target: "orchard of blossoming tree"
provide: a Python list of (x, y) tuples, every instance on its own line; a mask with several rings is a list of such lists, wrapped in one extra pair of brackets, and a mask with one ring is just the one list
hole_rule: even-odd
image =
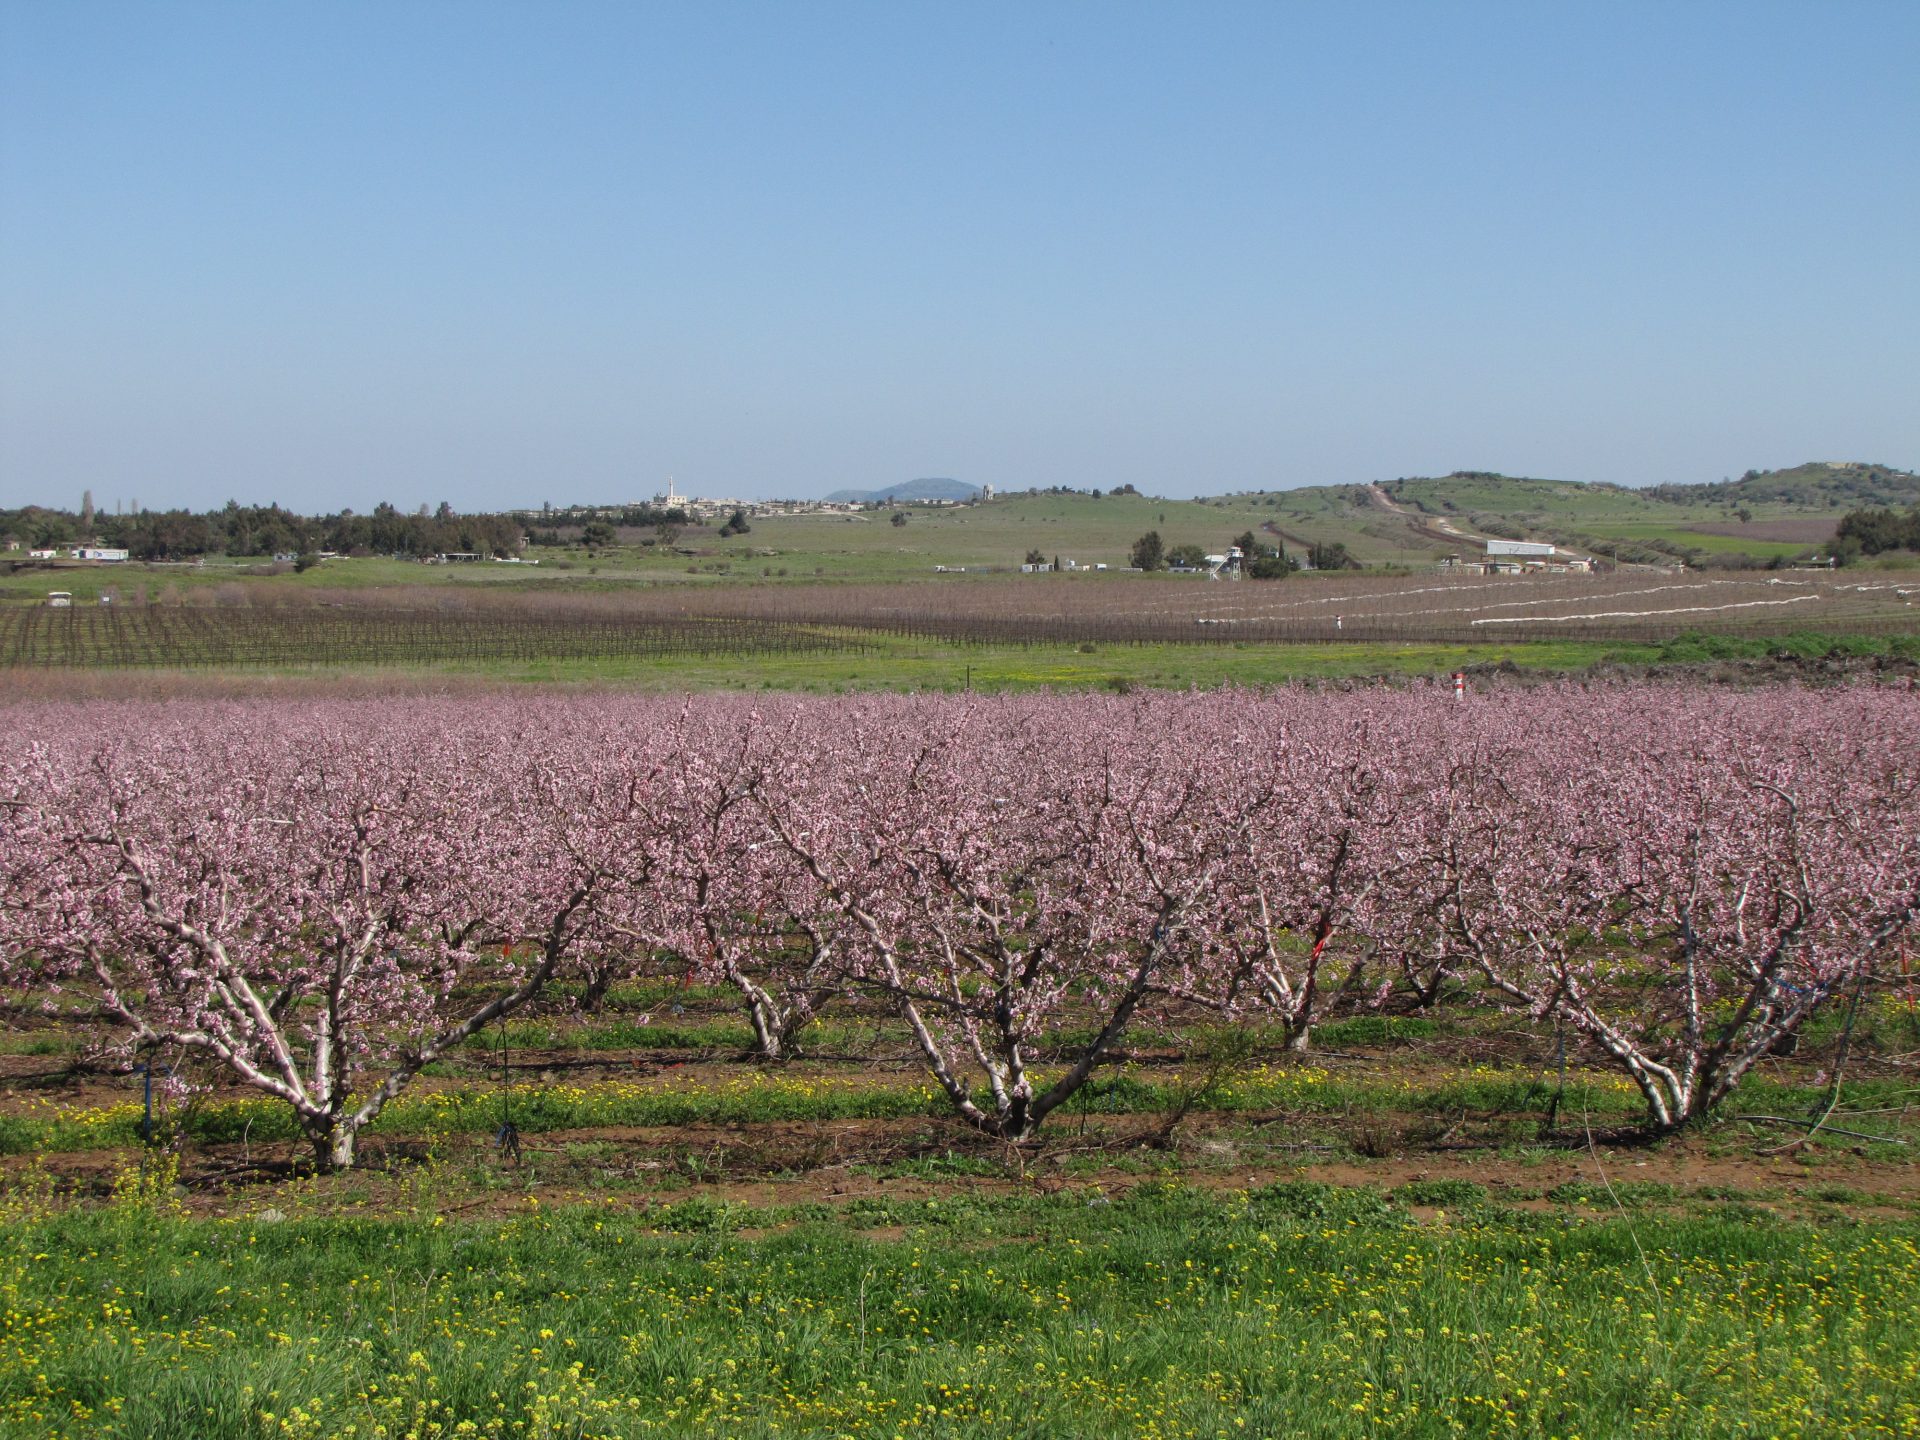
[(1335, 993), (1406, 1005), (1449, 993), (1565, 1030), (1638, 1086), (1654, 1131), (1696, 1122), (1807, 1021), (1894, 962), (1920, 922), (1920, 704), (1904, 692), (1773, 690), (1732, 695), (1628, 685), (1546, 688), (1460, 702), (1393, 691), (1080, 698), (376, 700), (17, 707), (0, 767), (0, 970), (13, 994), (85, 1019), (104, 1043), (197, 1055), (222, 1077), (285, 1101), (323, 1169), (351, 1166), (358, 1134), (439, 1056), (534, 1002), (592, 1003), (623, 978), (667, 976), (734, 987), (766, 1060), (803, 1048), (809, 1024), (847, 995), (884, 1008), (965, 1123), (1008, 1140), (1031, 1135), (1146, 1020), (1184, 1014), (1272, 1027), (1284, 1048), (1305, 1049)]

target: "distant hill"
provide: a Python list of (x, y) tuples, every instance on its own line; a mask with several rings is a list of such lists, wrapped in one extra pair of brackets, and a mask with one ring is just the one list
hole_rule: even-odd
[(1920, 476), (1884, 465), (1858, 462), (1813, 462), (1785, 470), (1763, 472), (1751, 469), (1740, 480), (1706, 484), (1655, 486), (1639, 492), (1657, 500), (1680, 504), (1789, 505), (1811, 509), (1902, 508), (1920, 504)]
[(1859, 507), (1906, 509), (1920, 503), (1920, 476), (1880, 464), (1822, 461), (1777, 471), (1751, 471), (1736, 481), (1640, 488), (1463, 471), (1440, 477), (1409, 477), (1371, 485), (1333, 485), (1240, 494), (1216, 502), (1267, 509), (1267, 530), (1297, 543), (1338, 539), (1366, 563), (1423, 565), (1448, 553), (1464, 552), (1489, 537), (1542, 541), (1628, 563), (1734, 565), (1793, 559), (1828, 543), (1842, 514)]
[(847, 489), (834, 492), (824, 497), (826, 503), (882, 503), (889, 500), (912, 501), (946, 500), (951, 501), (971, 500), (977, 495), (979, 487), (948, 478), (920, 478), (881, 489), (867, 491)]

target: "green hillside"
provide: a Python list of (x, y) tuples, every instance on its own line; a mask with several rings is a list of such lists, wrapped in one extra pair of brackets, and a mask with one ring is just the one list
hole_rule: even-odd
[[(1071, 490), (1000, 494), (987, 503), (960, 506), (907, 506), (896, 512), (826, 513), (757, 517), (747, 540), (772, 551), (796, 573), (839, 579), (911, 579), (930, 574), (935, 566), (1017, 570), (1030, 551), (1085, 566), (1125, 567), (1132, 544), (1147, 530), (1158, 530), (1167, 546), (1191, 544), (1216, 553), (1245, 531), (1258, 528), (1265, 512), (1243, 504), (1171, 500), (1118, 493), (1096, 496)], [(892, 524), (893, 513), (905, 515), (905, 524)]]
[(1920, 502), (1920, 476), (1879, 466), (1805, 465), (1718, 484), (1645, 489), (1468, 472), (1366, 485), (1325, 485), (1178, 501), (1116, 490), (1099, 495), (1062, 488), (999, 494), (985, 504), (906, 504), (896, 509), (755, 515), (746, 534), (723, 535), (712, 524), (679, 527), (663, 540), (652, 526), (621, 526), (612, 544), (531, 546), (527, 564), (433, 566), (374, 556), (330, 561), (302, 573), (258, 559), (210, 556), (197, 565), (48, 566), (0, 555), (0, 603), (43, 603), (49, 590), (65, 589), (85, 606), (107, 595), (122, 603), (167, 602), (206, 592), (224, 604), (261, 585), (275, 592), (393, 587), (510, 591), (616, 592), (637, 585), (699, 589), (743, 584), (930, 580), (938, 570), (1015, 572), (1028, 557), (1121, 569), (1138, 537), (1154, 529), (1168, 548), (1189, 545), (1217, 554), (1248, 532), (1299, 557), (1312, 545), (1341, 544), (1365, 566), (1426, 570), (1446, 555), (1479, 553), (1488, 537), (1537, 540), (1627, 563), (1748, 566), (1814, 554), (1831, 541), (1840, 518), (1854, 507), (1883, 506), (1902, 513)]
[(1861, 508), (1908, 508), (1920, 504), (1920, 476), (1884, 465), (1858, 462), (1815, 462), (1780, 471), (1748, 471), (1740, 480), (1708, 484), (1653, 487), (1642, 492), (1655, 500), (1682, 505), (1778, 505), (1811, 510), (1847, 510)]
[(1829, 541), (1842, 514), (1869, 505), (1903, 509), (1920, 503), (1920, 476), (1879, 464), (1811, 463), (1780, 471), (1751, 471), (1737, 481), (1643, 488), (1461, 471), (1439, 478), (1402, 478), (1371, 486), (1340, 485), (1232, 495), (1219, 503), (1265, 512), (1273, 527), (1311, 539), (1338, 539), (1366, 564), (1422, 564), (1449, 553), (1466, 553), (1487, 537), (1536, 540), (1633, 563), (1743, 564), (1798, 557), (1816, 552)]

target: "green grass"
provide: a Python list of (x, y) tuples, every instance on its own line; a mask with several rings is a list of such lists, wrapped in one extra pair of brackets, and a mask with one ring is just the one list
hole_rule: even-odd
[[(689, 1017), (643, 1021), (618, 1017), (512, 1020), (499, 1027), (499, 1033), (474, 1035), (466, 1044), (466, 1051), (498, 1054), (503, 1033), (508, 1050), (569, 1048), (588, 1051), (654, 1049), (740, 1051), (752, 1046), (752, 1029), (743, 1021)], [(841, 1039), (845, 1032), (817, 1023), (806, 1031), (808, 1039), (817, 1043), (825, 1036)]]
[(861, 1203), (760, 1212), (700, 1199), (641, 1213), (583, 1207), (497, 1219), (398, 1218), (187, 1221), (148, 1201), (57, 1214), (17, 1201), (0, 1236), (0, 1427), (8, 1436), (220, 1440), (340, 1437), (848, 1437), (1277, 1436), (1676, 1436), (1913, 1434), (1920, 1421), (1917, 1229), (1653, 1217), (1553, 1223), (1491, 1207), (1423, 1226), (1380, 1193), (1295, 1183), (1220, 1195), (1151, 1183), (1123, 1192)]
[[(594, 1081), (517, 1081), (505, 1089), (481, 1079), (405, 1094), (387, 1107), (372, 1128), (376, 1135), (419, 1137), (491, 1133), (507, 1114), (521, 1132), (540, 1133), (603, 1126), (645, 1127), (949, 1116), (949, 1101), (932, 1084), (918, 1077), (876, 1079), (789, 1070), (747, 1072), (718, 1082), (669, 1072), (655, 1078)], [(1556, 1085), (1534, 1070), (1478, 1068), (1396, 1079), (1302, 1065), (1256, 1066), (1231, 1075), (1210, 1091), (1206, 1109), (1234, 1113), (1278, 1111), (1306, 1115), (1480, 1115), (1530, 1120), (1548, 1108)], [(47, 1098), (0, 1117), (0, 1155), (86, 1151), (137, 1146), (143, 1109), (130, 1088), (128, 1101), (82, 1109)], [(290, 1106), (265, 1096), (203, 1101), (163, 1116), (162, 1129), (201, 1144), (286, 1141), (297, 1135)], [(1173, 1109), (1186, 1095), (1181, 1076), (1130, 1068), (1098, 1074), (1059, 1114), (1056, 1130), (1079, 1114), (1159, 1114)], [(1559, 1113), (1609, 1125), (1631, 1124), (1644, 1116), (1640, 1095), (1623, 1077), (1578, 1072), (1570, 1077)], [(1784, 1115), (1811, 1113), (1827, 1094), (1823, 1086), (1786, 1083), (1764, 1078), (1751, 1079), (1724, 1108), (1729, 1121), (1744, 1113)], [(1873, 1113), (1897, 1108), (1906, 1093), (1899, 1081), (1850, 1081), (1841, 1089), (1840, 1109)]]
[[(1761, 559), (1802, 554), (1808, 544), (1700, 534), (1692, 526), (1730, 523), (1738, 517), (1736, 504), (1664, 502), (1633, 490), (1518, 477), (1455, 475), (1384, 483), (1383, 489), (1408, 515), (1399, 517), (1380, 508), (1360, 486), (1329, 486), (1228, 497), (1234, 505), (1264, 513), (1282, 527), (1316, 539), (1339, 540), (1366, 564), (1420, 564), (1471, 545), (1415, 533), (1412, 522), (1446, 520), (1461, 531), (1552, 540), (1580, 550), (1595, 540), (1664, 541), (1708, 554), (1747, 554)], [(1773, 503), (1748, 507), (1756, 519), (1831, 517), (1829, 510)]]
[(1365, 1015), (1321, 1024), (1313, 1032), (1312, 1038), (1316, 1047), (1327, 1048), (1355, 1045), (1377, 1045), (1428, 1039), (1439, 1033), (1440, 1025), (1432, 1019), (1410, 1016)]
[[(1159, 644), (1103, 646), (1090, 653), (1072, 647), (950, 646), (883, 640), (881, 652), (838, 663), (827, 657), (797, 657), (776, 661), (745, 678), (722, 664), (683, 663), (667, 667), (680, 682), (702, 687), (729, 685), (832, 689), (957, 689), (967, 685), (984, 690), (1111, 688), (1124, 685), (1166, 687), (1281, 684), (1303, 679), (1383, 675), (1442, 675), (1466, 665), (1511, 662), (1524, 669), (1558, 670), (1576, 668), (1624, 653), (1622, 647), (1585, 642), (1475, 646), (1428, 644), (1376, 645), (1205, 645)], [(1635, 654), (1653, 647), (1626, 647)]]
[[(749, 1073), (717, 1082), (674, 1076), (586, 1083), (519, 1081), (506, 1088), (480, 1081), (406, 1094), (387, 1106), (372, 1128), (377, 1135), (420, 1136), (491, 1133), (509, 1115), (518, 1129), (529, 1134), (601, 1126), (661, 1126), (946, 1116), (951, 1112), (946, 1096), (925, 1080), (840, 1078), (787, 1070)], [(1540, 1076), (1528, 1071), (1463, 1071), (1431, 1080), (1374, 1079), (1299, 1065), (1254, 1068), (1230, 1077), (1209, 1094), (1208, 1109), (1236, 1112), (1279, 1110), (1321, 1115), (1393, 1110), (1447, 1116), (1461, 1112), (1530, 1115), (1546, 1106), (1549, 1091)], [(142, 1111), (136, 1098), (85, 1110), (49, 1101), (0, 1117), (0, 1154), (71, 1152), (137, 1145)], [(203, 1144), (284, 1141), (297, 1135), (290, 1106), (266, 1096), (210, 1101), (182, 1108), (168, 1123), (186, 1139)], [(1153, 1114), (1171, 1109), (1186, 1095), (1179, 1077), (1122, 1071), (1098, 1075), (1073, 1098), (1058, 1124), (1073, 1114)], [(1619, 1079), (1574, 1077), (1563, 1106), (1614, 1123), (1632, 1119), (1641, 1105), (1636, 1091)], [(1773, 1104), (1811, 1103), (1817, 1091), (1765, 1091)]]
[[(1468, 666), (1511, 664), (1518, 669), (1546, 674), (1574, 673), (1601, 664), (1636, 665), (1761, 658), (1783, 650), (1808, 659), (1836, 655), (1914, 655), (1920, 648), (1914, 638), (1807, 634), (1780, 637), (1682, 636), (1657, 645), (1588, 641), (1550, 641), (1476, 645), (1352, 642), (1334, 644), (1172, 643), (1079, 646), (964, 645), (876, 634), (865, 653), (778, 653), (753, 656), (632, 656), (587, 660), (502, 660), (429, 666), (289, 666), (220, 672), (257, 681), (389, 686), (453, 677), (510, 685), (609, 686), (647, 691), (797, 691), (801, 692), (1098, 690), (1281, 685), (1303, 681), (1386, 677), (1439, 679)], [(128, 694), (199, 682), (200, 672), (114, 671)]]
[[(1761, 559), (1783, 558), (1790, 559), (1821, 548), (1813, 543), (1779, 541), (1711, 534), (1669, 521), (1630, 522), (1602, 520), (1588, 523), (1583, 527), (1584, 533), (1601, 538), (1634, 541), (1658, 540), (1707, 555), (1748, 555)], [(1705, 519), (1696, 523), (1713, 523)]]
[[(387, 559), (349, 558), (325, 562), (301, 573), (265, 564), (265, 557), (209, 557), (204, 565), (79, 566), (0, 573), (0, 602), (40, 602), (51, 589), (68, 589), (83, 606), (109, 591), (124, 600), (206, 599), (210, 591), (307, 591), (425, 586), (493, 591), (618, 591), (638, 585), (696, 589), (737, 584), (912, 580), (931, 576), (935, 566), (1016, 569), (1031, 550), (1089, 565), (1125, 566), (1133, 541), (1151, 528), (1169, 545), (1194, 544), (1215, 552), (1249, 529), (1271, 541), (1266, 523), (1285, 531), (1290, 552), (1307, 542), (1339, 542), (1364, 564), (1420, 568), (1469, 545), (1416, 533), (1413, 524), (1442, 517), (1471, 532), (1485, 525), (1514, 527), (1542, 538), (1656, 540), (1712, 555), (1793, 556), (1814, 547), (1796, 543), (1704, 534), (1690, 527), (1733, 522), (1740, 507), (1734, 502), (1667, 503), (1633, 490), (1529, 479), (1453, 476), (1385, 484), (1407, 515), (1384, 510), (1359, 485), (1333, 484), (1184, 501), (1120, 495), (1004, 495), (985, 505), (902, 508), (908, 523), (894, 527), (888, 514), (759, 516), (747, 535), (722, 540), (711, 527), (689, 527), (673, 547), (631, 544), (596, 552), (533, 546), (526, 553), (541, 564), (430, 566)], [(1755, 500), (1746, 506), (1755, 519), (1838, 518), (1838, 507)]]
[(518, 682), (616, 682), (651, 688), (812, 690), (1004, 690), (1267, 685), (1310, 679), (1361, 676), (1440, 676), (1467, 665), (1510, 662), (1523, 669), (1554, 671), (1579, 669), (1608, 659), (1633, 664), (1653, 657), (1657, 647), (1577, 642), (1469, 646), (1434, 644), (1181, 644), (1103, 645), (1089, 653), (1072, 646), (952, 645), (879, 636), (871, 653), (851, 656), (812, 655), (768, 656), (743, 665), (739, 660), (688, 658), (599, 663), (486, 666), (485, 673)]
[(1101, 562), (1117, 569), (1127, 566), (1132, 543), (1148, 530), (1158, 530), (1168, 547), (1191, 543), (1215, 553), (1270, 516), (1255, 507), (1131, 496), (1013, 495), (979, 506), (906, 509), (908, 524), (894, 527), (884, 511), (860, 516), (805, 516), (757, 518), (746, 543), (727, 546), (733, 552), (774, 549), (776, 556), (744, 555), (738, 560), (755, 574), (766, 565), (812, 575), (816, 566), (829, 579), (911, 579), (931, 574), (934, 564), (1017, 569), (1030, 549), (1088, 566)]
[(0, 600), (40, 601), (50, 589), (68, 589), (81, 604), (95, 603), (104, 589), (128, 598), (186, 597), (221, 585), (304, 591), (429, 585), (438, 588), (608, 591), (640, 584), (697, 587), (747, 582), (890, 581), (930, 578), (936, 565), (1017, 570), (1031, 548), (1085, 565), (1126, 566), (1133, 541), (1155, 528), (1168, 546), (1191, 543), (1216, 552), (1271, 514), (1252, 507), (1139, 497), (1044, 495), (1004, 497), (989, 504), (964, 507), (907, 507), (908, 524), (894, 527), (887, 513), (758, 517), (748, 535), (722, 540), (713, 529), (688, 528), (674, 547), (619, 545), (589, 556), (583, 551), (534, 546), (524, 553), (539, 566), (493, 564), (437, 566), (378, 558), (346, 558), (322, 563), (301, 574), (254, 558), (209, 557), (203, 566), (76, 566), (0, 575)]
[[(838, 692), (870, 690), (982, 691), (1257, 686), (1353, 677), (1441, 677), (1466, 666), (1504, 664), (1542, 672), (1576, 671), (1605, 661), (1637, 665), (1659, 657), (1658, 646), (1575, 640), (1475, 644), (1341, 642), (1270, 644), (1243, 642), (1072, 645), (962, 644), (863, 631), (858, 652), (830, 650), (712, 655), (614, 655), (601, 658), (457, 661), (433, 665), (291, 665), (251, 667), (217, 672), (250, 678), (383, 686), (448, 676), (508, 684), (616, 686), (650, 691), (743, 690)], [(213, 671), (115, 670), (134, 694), (144, 685), (166, 688), (175, 673), (193, 678)]]

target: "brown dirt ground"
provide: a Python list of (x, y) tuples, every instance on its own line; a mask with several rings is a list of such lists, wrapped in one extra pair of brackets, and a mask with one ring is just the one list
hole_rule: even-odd
[[(355, 1172), (321, 1178), (304, 1173), (305, 1148), (295, 1142), (189, 1146), (180, 1157), (181, 1202), (194, 1213), (515, 1213), (529, 1204), (593, 1203), (635, 1213), (693, 1197), (752, 1207), (1068, 1190), (1112, 1196), (1146, 1180), (1177, 1177), (1192, 1185), (1239, 1189), (1291, 1178), (1395, 1188), (1412, 1180), (1461, 1179), (1485, 1185), (1496, 1201), (1528, 1208), (1579, 1210), (1545, 1196), (1561, 1183), (1655, 1182), (1675, 1189), (1671, 1208), (1738, 1202), (1793, 1216), (1920, 1214), (1920, 1155), (1887, 1162), (1842, 1137), (1791, 1153), (1792, 1130), (1732, 1124), (1648, 1146), (1630, 1136), (1562, 1129), (1543, 1144), (1537, 1114), (1438, 1115), (1374, 1110), (1363, 1114), (1194, 1113), (1167, 1137), (1162, 1116), (1056, 1117), (1038, 1141), (1018, 1148), (990, 1140), (948, 1117), (657, 1127), (597, 1127), (525, 1134), (516, 1164), (482, 1135), (452, 1137), (431, 1157), (420, 1140), (368, 1136)], [(1308, 1054), (1305, 1062), (1343, 1074), (1433, 1083), (1474, 1064), (1537, 1070), (1552, 1062), (1542, 1037), (1518, 1025), (1474, 1034)], [(717, 1084), (748, 1069), (734, 1053), (648, 1049), (601, 1051), (558, 1047), (511, 1052), (516, 1081), (592, 1083), (617, 1077)], [(79, 1107), (138, 1101), (140, 1078), (71, 1054), (0, 1056), (0, 1115), (54, 1102)], [(107, 1195), (135, 1156), (120, 1149), (0, 1159), (0, 1177), (17, 1184), (30, 1176), (81, 1203)], [(884, 1064), (859, 1056), (794, 1062), (788, 1073), (832, 1076), (843, 1083), (895, 1084), (919, 1067), (896, 1053)], [(468, 1086), (499, 1074), (496, 1058), (466, 1050), (451, 1075), (422, 1078), (422, 1089)], [(1815, 1047), (1768, 1064), (1775, 1076), (1808, 1083), (1831, 1058)], [(1915, 1056), (1854, 1056), (1853, 1076), (1911, 1075)], [(1185, 1056), (1144, 1039), (1121, 1059), (1149, 1068), (1181, 1064)], [(217, 1097), (253, 1093), (222, 1085)]]
[[(1888, 1218), (1920, 1211), (1920, 1162), (1867, 1159), (1863, 1148), (1830, 1145), (1793, 1154), (1767, 1154), (1792, 1135), (1750, 1137), (1730, 1147), (1723, 1135), (1687, 1136), (1649, 1147), (1563, 1132), (1552, 1146), (1505, 1151), (1491, 1140), (1421, 1138), (1429, 1117), (1370, 1115), (1367, 1159), (1327, 1116), (1192, 1115), (1170, 1141), (1156, 1137), (1154, 1117), (1122, 1117), (1080, 1129), (1076, 1124), (1016, 1150), (943, 1118), (658, 1127), (597, 1127), (526, 1135), (518, 1164), (498, 1154), (487, 1136), (457, 1137), (431, 1163), (420, 1142), (370, 1137), (358, 1170), (321, 1178), (299, 1172), (301, 1148), (293, 1144), (192, 1146), (180, 1163), (181, 1201), (194, 1214), (237, 1217), (275, 1208), (291, 1214), (333, 1213), (498, 1215), (524, 1211), (531, 1196), (544, 1206), (587, 1202), (641, 1215), (659, 1205), (694, 1198), (757, 1208), (880, 1198), (902, 1203), (960, 1195), (1078, 1192), (1113, 1197), (1144, 1181), (1174, 1178), (1206, 1188), (1241, 1189), (1293, 1178), (1394, 1189), (1409, 1182), (1456, 1179), (1485, 1185), (1495, 1200), (1528, 1209), (1592, 1212), (1604, 1205), (1568, 1205), (1546, 1194), (1566, 1181), (1604, 1187), (1650, 1182), (1674, 1188), (1673, 1208), (1731, 1199), (1789, 1216), (1849, 1215)], [(104, 1197), (132, 1159), (124, 1149), (5, 1159), (0, 1170), (11, 1182), (35, 1172), (76, 1202)], [(902, 1168), (953, 1155), (990, 1168), (983, 1174), (919, 1175)], [(1415, 1207), (1419, 1218), (1434, 1219), (1434, 1207)]]

